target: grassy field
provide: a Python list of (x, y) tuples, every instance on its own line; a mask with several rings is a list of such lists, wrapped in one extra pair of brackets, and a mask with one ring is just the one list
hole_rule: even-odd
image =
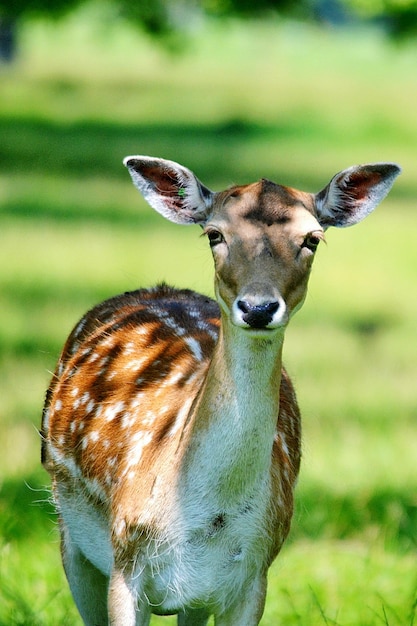
[[(415, 201), (417, 193), (417, 47), (393, 48), (375, 33), (321, 30), (293, 24), (215, 25), (196, 32), (182, 55), (169, 56), (124, 25), (115, 26), (110, 18), (100, 21), (91, 8), (61, 24), (30, 23), (21, 28), (22, 53), (15, 66), (0, 68), (0, 398), (0, 625), (75, 626), (80, 624), (60, 564), (56, 521), (49, 503), (48, 477), (39, 465), (39, 427), (43, 395), (66, 335), (85, 310), (106, 296), (161, 280), (212, 293), (211, 257), (197, 229), (176, 227), (153, 213), (135, 191), (121, 162), (124, 155), (140, 153), (175, 159), (190, 167), (212, 189), (265, 177), (312, 191), (321, 189), (335, 172), (354, 163), (381, 160), (398, 161), (405, 169), (389, 198), (366, 222), (353, 229), (328, 233), (328, 243), (318, 254), (306, 304), (288, 330), (284, 359), (296, 383), (304, 418), (304, 458), (291, 537), (271, 571), (267, 608), (261, 625), (411, 626), (417, 623), (417, 406), (415, 349), (417, 257)], [(152, 624), (174, 624), (172, 618), (158, 618)]]

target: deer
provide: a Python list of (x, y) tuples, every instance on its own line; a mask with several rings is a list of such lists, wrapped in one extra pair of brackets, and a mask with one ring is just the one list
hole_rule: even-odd
[(79, 613), (87, 626), (148, 626), (153, 615), (177, 615), (178, 626), (205, 626), (211, 618), (216, 626), (258, 626), (264, 612), (268, 571), (289, 533), (301, 455), (301, 419), (294, 388), (282, 361), (284, 334), (291, 318), (302, 306), (315, 253), (329, 227), (348, 227), (361, 221), (385, 198), (401, 168), (394, 163), (374, 163), (356, 166), (338, 172), (319, 193), (303, 192), (265, 179), (215, 192), (204, 186), (191, 170), (173, 161), (147, 156), (128, 156), (124, 160), (134, 184), (152, 208), (174, 223), (185, 225), (199, 224), (211, 248), (215, 269), (214, 288), (216, 300), (188, 289), (178, 289), (162, 284), (117, 295), (92, 308), (74, 328), (64, 346), (46, 395), (41, 428), (43, 465), (51, 476), (53, 498), (58, 513), (63, 567)]

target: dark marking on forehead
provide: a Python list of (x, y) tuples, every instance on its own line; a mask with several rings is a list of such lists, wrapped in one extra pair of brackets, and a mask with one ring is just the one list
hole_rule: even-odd
[(261, 188), (255, 204), (251, 205), (245, 215), (246, 219), (271, 226), (273, 224), (287, 224), (291, 219), (291, 207), (299, 204), (299, 200), (292, 195), (289, 189), (266, 179), (262, 179), (259, 184)]

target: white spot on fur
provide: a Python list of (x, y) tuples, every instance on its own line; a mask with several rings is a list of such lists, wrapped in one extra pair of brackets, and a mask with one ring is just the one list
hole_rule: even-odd
[(156, 418), (156, 415), (153, 411), (149, 410), (148, 410), (142, 420), (142, 424), (145, 426), (150, 426), (154, 423)]
[(192, 399), (184, 403), (184, 404), (178, 412), (175, 419), (174, 423), (169, 431), (168, 435), (172, 437), (177, 433), (179, 429), (183, 427), (184, 422), (189, 414), (190, 407), (192, 403)]
[(84, 320), (83, 318), (77, 326), (74, 332), (74, 336), (77, 337), (82, 331), (85, 326), (86, 322), (85, 318)]
[[(101, 346), (111, 349), (114, 345), (115, 344), (115, 340), (113, 336), (109, 336), (104, 340), (102, 341)], [(108, 358), (107, 356), (106, 358)]]
[(134, 371), (141, 370), (144, 364), (148, 361), (148, 357), (144, 356), (139, 358), (133, 359), (126, 364), (124, 369)]
[(121, 421), (121, 428), (125, 429), (126, 428), (130, 428), (135, 422), (135, 416), (131, 414), (133, 413), (127, 412), (126, 413), (125, 412)]
[(133, 410), (139, 407), (143, 403), (144, 397), (145, 397), (143, 392), (140, 392), (136, 394), (130, 404), (130, 408)]
[(281, 432), (279, 432), (279, 438), (282, 450), (286, 455), (289, 459), (291, 456), (291, 455), (288, 447), (286, 442), (285, 435)]
[(101, 405), (99, 405), (96, 410), (94, 417), (96, 419), (100, 418), (103, 411), (103, 406)]
[(94, 400), (91, 399), (88, 403), (86, 407), (86, 415), (87, 415), (93, 411), (95, 404)]
[(124, 519), (120, 519), (115, 525), (113, 531), (114, 529), (114, 534), (119, 537), (123, 536), (125, 534), (126, 530), (126, 523)]
[(44, 411), (43, 418), (43, 427), (45, 431), (48, 430), (49, 426), (50, 410), (51, 409), (47, 409)]
[(132, 440), (133, 444), (130, 449), (129, 454), (127, 466), (125, 472), (127, 474), (131, 467), (138, 464), (142, 456), (143, 450), (152, 440), (153, 436), (152, 432), (148, 431), (139, 431), (133, 435)]
[(112, 421), (117, 415), (118, 414), (124, 410), (125, 404), (123, 401), (119, 401), (114, 404), (109, 406), (105, 409), (104, 416), (107, 422), (108, 421)]
[(186, 384), (188, 385), (192, 385), (198, 377), (199, 377), (200, 373), (198, 370), (197, 372), (195, 372), (187, 379)]
[(199, 362), (203, 359), (203, 355), (200, 343), (194, 338), (193, 337), (189, 337), (184, 339), (185, 343), (188, 345), (194, 356)]
[(164, 378), (163, 382), (160, 384), (156, 393), (158, 395), (165, 393), (164, 388), (177, 384), (184, 376), (182, 367), (178, 367), (167, 377), (165, 379), (163, 374), (161, 378)]

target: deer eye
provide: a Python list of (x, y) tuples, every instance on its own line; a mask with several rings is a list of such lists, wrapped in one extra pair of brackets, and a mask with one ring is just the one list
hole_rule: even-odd
[(312, 252), (315, 253), (319, 244), (322, 239), (319, 235), (314, 233), (309, 233), (305, 238), (302, 245), (302, 248), (306, 248)]
[(222, 233), (217, 230), (212, 229), (207, 232), (207, 236), (209, 241), (210, 247), (213, 247), (219, 244), (224, 242), (224, 238), (222, 234)]

